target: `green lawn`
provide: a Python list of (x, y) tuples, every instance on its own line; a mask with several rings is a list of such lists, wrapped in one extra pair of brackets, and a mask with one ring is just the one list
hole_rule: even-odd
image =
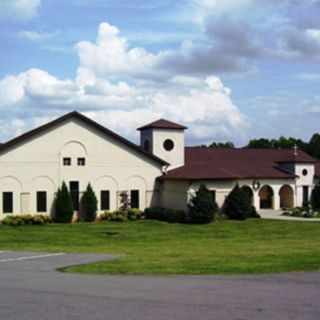
[(253, 219), (244, 222), (220, 221), (207, 225), (190, 225), (170, 224), (153, 221), (144, 221), (121, 223), (110, 222), (98, 223), (80, 223), (68, 225), (59, 225), (12, 227), (0, 226), (0, 250), (18, 250), (64, 252), (109, 253), (125, 254), (126, 256), (118, 260), (97, 263), (67, 268), (68, 271), (77, 272), (115, 274), (249, 274), (293, 271), (320, 270), (320, 223), (311, 222), (276, 221), (257, 219)]

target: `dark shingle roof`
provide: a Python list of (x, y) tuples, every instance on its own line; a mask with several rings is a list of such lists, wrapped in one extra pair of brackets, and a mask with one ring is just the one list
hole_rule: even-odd
[(180, 130), (184, 130), (188, 128), (186, 127), (181, 125), (164, 119), (160, 119), (158, 120), (143, 126), (137, 129), (138, 130), (142, 130), (155, 128), (160, 129), (169, 129)]
[(101, 125), (94, 121), (88, 118), (76, 111), (74, 111), (63, 115), (63, 116), (37, 128), (32, 130), (17, 137), (1, 145), (0, 146), (0, 153), (15, 145), (39, 134), (69, 119), (74, 118), (79, 120), (93, 127), (101, 133), (112, 137), (119, 142), (124, 144), (143, 155), (163, 165), (168, 165), (167, 162), (152, 154), (147, 152), (140, 147), (119, 135)]
[[(251, 178), (255, 179), (262, 178), (274, 179), (279, 178), (294, 178), (295, 175), (279, 168), (279, 163), (285, 163), (292, 159), (293, 150), (252, 149), (238, 149), (185, 147), (185, 165), (181, 167), (168, 171), (167, 175), (160, 177), (164, 179), (188, 179), (192, 180), (207, 179), (240, 179)], [(305, 163), (316, 163), (317, 160), (299, 150), (294, 162)]]
[(318, 178), (320, 178), (320, 162), (317, 162), (315, 165), (315, 176)]

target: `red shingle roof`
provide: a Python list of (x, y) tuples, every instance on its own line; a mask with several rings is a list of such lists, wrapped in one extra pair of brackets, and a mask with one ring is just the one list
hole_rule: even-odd
[[(267, 178), (271, 179), (282, 178), (295, 178), (294, 174), (284, 171), (279, 168), (279, 163), (288, 162), (292, 160), (293, 150), (254, 149), (238, 149), (185, 147), (185, 166), (168, 171), (167, 175), (160, 177), (164, 179), (188, 179), (192, 180), (207, 179), (241, 179), (250, 178), (255, 179), (260, 178)], [(305, 163), (314, 163), (318, 161), (300, 150), (294, 160), (294, 162)]]
[(160, 119), (158, 120), (153, 122), (139, 128), (136, 130), (142, 130), (155, 128), (162, 129), (169, 129), (180, 130), (184, 130), (188, 128), (186, 127), (181, 125), (164, 119)]

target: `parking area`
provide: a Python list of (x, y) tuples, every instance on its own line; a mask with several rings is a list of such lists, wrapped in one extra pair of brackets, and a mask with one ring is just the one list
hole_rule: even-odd
[(232, 319), (247, 320), (251, 319), (286, 320), (318, 320), (320, 312), (319, 300), (320, 292), (320, 273), (295, 273), (276, 275), (242, 276), (127, 276), (85, 275), (62, 273), (54, 270), (64, 266), (89, 263), (103, 260), (119, 258), (117, 255), (34, 252), (18, 252), (0, 251), (0, 301), (1, 319), (12, 320), (41, 320), (45, 317), (48, 320), (64, 319), (111, 320), (150, 320), (189, 320), (210, 319), (228, 320)]

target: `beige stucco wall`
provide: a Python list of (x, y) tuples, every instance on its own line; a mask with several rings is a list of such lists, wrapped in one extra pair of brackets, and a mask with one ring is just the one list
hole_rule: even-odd
[(182, 180), (183, 181), (176, 180), (178, 181), (174, 181), (168, 180), (170, 181), (164, 181), (161, 188), (161, 195), (160, 206), (166, 208), (179, 209), (183, 210), (187, 210), (188, 202), (188, 189), (189, 185), (188, 181)]
[(195, 181), (191, 183), (188, 192), (189, 197), (189, 201), (192, 196), (194, 196), (199, 187), (201, 182), (205, 183), (208, 189), (213, 190), (216, 192), (216, 202), (220, 208), (223, 204), (227, 196), (233, 188), (236, 183), (235, 181), (227, 180), (224, 181), (220, 180), (206, 180), (204, 181)]
[[(296, 179), (296, 190), (297, 198), (296, 205), (300, 205), (299, 206), (303, 205), (303, 186), (308, 187), (308, 195), (310, 200), (312, 190), (315, 184), (314, 175), (315, 173), (314, 164), (296, 164), (295, 167), (295, 173), (298, 177)], [(305, 168), (307, 171), (307, 175), (303, 175), (303, 173), (302, 173)]]
[[(143, 148), (145, 140), (148, 140), (150, 144), (150, 152), (169, 163), (170, 165), (168, 169), (170, 170), (174, 168), (179, 167), (184, 165), (184, 130), (162, 129), (149, 129), (147, 130), (141, 130), (141, 145)], [(163, 144), (166, 139), (172, 140), (174, 144), (174, 148), (169, 151), (165, 150)]]
[[(14, 192), (13, 214), (19, 214), (23, 212), (36, 213), (36, 191), (47, 191), (48, 214), (54, 197), (54, 193), (64, 180), (67, 184), (71, 181), (79, 181), (80, 191), (84, 191), (88, 183), (91, 183), (98, 198), (100, 197), (100, 190), (110, 190), (110, 201), (111, 211), (117, 208), (116, 192), (121, 190), (140, 189), (140, 205), (142, 209), (150, 205), (156, 177), (162, 175), (162, 165), (155, 161), (111, 137), (103, 135), (94, 128), (77, 119), (70, 119), (51, 129), (0, 154), (0, 203), (2, 203), (2, 192), (9, 191)], [(63, 157), (72, 157), (72, 166), (63, 166), (62, 161)], [(77, 166), (77, 157), (86, 157), (86, 166)], [(4, 217), (0, 206), (0, 219)]]

